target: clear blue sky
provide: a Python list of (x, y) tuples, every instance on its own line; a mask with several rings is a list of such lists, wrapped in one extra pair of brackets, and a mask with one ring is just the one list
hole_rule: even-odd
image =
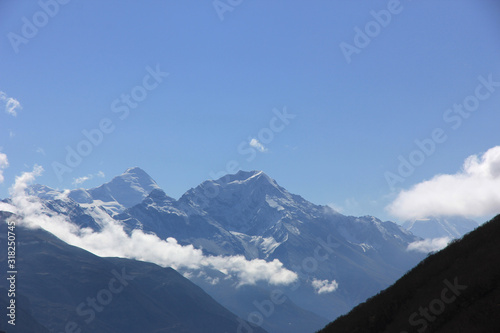
[[(20, 102), (16, 117), (0, 108), (0, 153), (7, 154), (10, 166), (3, 171), (5, 181), (0, 186), (0, 197), (6, 197), (15, 176), (39, 163), (46, 169), (39, 182), (55, 188), (75, 188), (74, 179), (90, 175), (95, 177), (78, 185), (86, 188), (96, 186), (133, 166), (139, 166), (148, 172), (169, 195), (177, 198), (190, 188), (211, 177), (211, 172), (224, 172), (230, 160), (243, 170), (262, 170), (290, 191), (318, 204), (332, 204), (348, 215), (374, 215), (383, 219), (393, 219), (384, 209), (397, 192), (439, 174), (457, 172), (468, 155), (481, 153), (499, 144), (500, 110), (500, 88), (496, 88), (455, 130), (457, 122), (443, 119), (447, 109), (475, 94), (479, 75), (500, 82), (500, 4), (496, 1), (463, 1), (402, 0), (397, 7), (393, 1), (245, 1), (220, 14), (211, 1), (73, 1), (59, 5), (57, 13), (44, 14), (38, 2), (0, 1), (0, 92)], [(399, 155), (407, 158), (417, 147), (414, 141), (429, 138), (435, 128), (441, 128), (447, 138), (409, 175), (391, 189), (386, 180), (386, 172), (398, 173)], [(91, 147), (91, 152), (59, 179), (53, 169), (54, 162), (66, 164), (67, 147), (85, 149), (83, 130), (98, 129), (103, 119), (114, 129)], [(340, 44), (355, 46), (355, 27), (372, 29), (369, 43), (350, 55), (349, 64)], [(393, 11), (390, 22), (376, 23), (371, 11), (387, 10), (389, 5)], [(124, 117), (125, 103), (120, 97), (134, 92), (139, 103)], [(276, 109), (296, 116), (286, 124), (273, 119)], [(148, 74), (148, 68), (170, 74), (158, 84)], [(248, 146), (252, 138), (262, 141), (263, 149)], [(25, 22), (39, 24), (36, 32), (30, 31)]]

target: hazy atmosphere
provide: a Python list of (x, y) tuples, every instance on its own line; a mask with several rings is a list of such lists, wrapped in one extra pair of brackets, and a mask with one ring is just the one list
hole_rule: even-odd
[(138, 332), (205, 333), (474, 332), (497, 332), (500, 265), (496, 265), (500, 233), (500, 65), (500, 1), (447, 0), (307, 1), (290, 0), (132, 1), (60, 0), (0, 1), (0, 309), (0, 333), (134, 333)]
[[(364, 2), (235, 1), (236, 5), (225, 5), (224, 1), (205, 2), (124, 2), (70, 1), (51, 9), (50, 16), (36, 15), (42, 8), (36, 2), (24, 3), (1, 1), (2, 27), (0, 74), (1, 78), (0, 151), (0, 164), (4, 180), (0, 187), (0, 196), (7, 197), (15, 176), (37, 164), (45, 169), (38, 182), (60, 189), (97, 186), (135, 165), (145, 169), (170, 196), (177, 198), (203, 180), (242, 170), (263, 170), (288, 189), (315, 203), (329, 205), (346, 215), (370, 215), (401, 222), (408, 217), (440, 213), (424, 203), (419, 212), (406, 201), (425, 201), (429, 190), (437, 197), (449, 196), (437, 175), (468, 179), (461, 187), (465, 193), (482, 185), (486, 179), (478, 172), (500, 164), (498, 154), (482, 155), (498, 144), (500, 80), (499, 6), (496, 1), (390, 1)], [(492, 216), (500, 198), (487, 195), (468, 212), (472, 217)], [(447, 214), (463, 206), (458, 192), (457, 207), (443, 207)]]

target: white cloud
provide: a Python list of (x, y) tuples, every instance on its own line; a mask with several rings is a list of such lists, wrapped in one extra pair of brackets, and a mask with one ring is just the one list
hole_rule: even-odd
[(407, 248), (408, 251), (415, 251), (419, 252), (426, 253), (437, 251), (438, 251), (444, 248), (450, 243), (451, 239), (452, 238), (446, 237), (441, 237), (443, 238), (425, 239), (421, 241), (416, 241), (409, 244)]
[(344, 208), (334, 203), (328, 203), (330, 204), (326, 204), (335, 211), (339, 213), (343, 213), (345, 211)]
[(0, 91), (0, 101), (4, 102), (5, 106), (5, 111), (11, 115), (16, 116), (18, 110), (22, 109), (21, 105), (20, 105), (19, 101), (11, 97), (8, 97), (4, 92)]
[(466, 159), (460, 172), (450, 175), (438, 175), (429, 180), (418, 184), (407, 190), (401, 191), (396, 198), (386, 209), (393, 215), (402, 219), (408, 219), (421, 218), (429, 216), (458, 215), (473, 217), (481, 217), (500, 213), (500, 145), (490, 149), (481, 156), (473, 155)]
[(3, 153), (0, 153), (0, 183), (3, 183), (4, 179), (3, 173), (3, 169), (7, 168), (9, 165), (7, 157), (7, 155)]
[(338, 283), (334, 280), (330, 281), (326, 280), (321, 280), (314, 278), (311, 283), (312, 286), (317, 294), (330, 293), (338, 289)]
[(260, 151), (261, 152), (266, 152), (267, 150), (256, 138), (252, 138), (249, 144), (253, 147)]
[(15, 207), (10, 204), (2, 202), (0, 202), (0, 211), (3, 211), (13, 213), (15, 214), (17, 211)]
[(76, 186), (77, 185), (79, 185), (91, 179), (92, 178), (88, 176), (84, 176), (82, 177), (74, 178), (72, 184)]
[[(284, 268), (282, 263), (276, 259), (270, 262), (260, 259), (247, 260), (244, 256), (205, 256), (200, 249), (195, 249), (192, 245), (182, 246), (173, 237), (163, 240), (152, 234), (147, 234), (139, 230), (134, 230), (129, 236), (124, 230), (122, 226), (103, 211), (99, 211), (102, 225), (102, 229), (98, 232), (88, 228), (81, 228), (71, 222), (63, 215), (58, 215), (51, 212), (51, 216), (38, 198), (26, 194), (25, 189), (43, 169), (37, 165), (33, 172), (23, 174), (16, 178), (16, 182), (11, 188), (11, 199), (17, 213), (21, 218), (19, 224), (32, 228), (43, 228), (69, 244), (80, 247), (100, 256), (123, 257), (156, 263), (160, 266), (183, 270), (190, 270), (213, 269), (238, 280), (238, 286), (264, 281), (274, 285), (287, 285), (297, 280), (297, 274)], [(211, 283), (218, 282), (215, 278)]]
[(100, 171), (95, 174), (89, 174), (89, 175), (76, 178), (74, 178), (72, 184), (76, 186), (80, 185), (89, 180), (93, 179), (95, 177), (105, 178), (105, 175), (103, 171)]
[(328, 206), (338, 212), (342, 214), (350, 214), (355, 215), (355, 211), (359, 210), (360, 205), (357, 201), (356, 199), (352, 198), (346, 198), (341, 206), (335, 203), (329, 203)]
[(36, 150), (36, 152), (41, 154), (45, 156), (46, 155), (45, 151), (42, 147), (38, 147)]

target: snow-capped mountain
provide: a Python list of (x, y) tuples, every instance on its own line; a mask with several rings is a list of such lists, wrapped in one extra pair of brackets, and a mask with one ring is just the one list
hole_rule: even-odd
[(136, 229), (154, 233), (163, 239), (170, 237), (176, 238), (179, 243), (184, 245), (191, 244), (198, 248), (203, 249), (206, 254), (217, 255), (226, 255), (245, 254), (244, 247), (241, 241), (200, 209), (192, 207), (187, 207), (174, 199), (168, 196), (161, 190), (155, 188), (143, 202), (128, 209), (124, 212), (115, 216), (116, 219), (123, 223), (128, 231)]
[(443, 216), (441, 217), (431, 217), (405, 221), (402, 226), (413, 233), (413, 234), (423, 238), (436, 238), (447, 237), (452, 239), (459, 238), (478, 227), (480, 225), (475, 221), (464, 217), (456, 216), (447, 217)]
[(143, 200), (155, 189), (160, 189), (156, 183), (148, 174), (138, 167), (134, 167), (127, 170), (121, 175), (112, 179), (111, 181), (98, 187), (87, 190), (83, 189), (76, 189), (69, 192), (68, 197), (81, 204), (91, 204), (103, 207), (110, 211), (113, 215), (118, 213), (139, 203)]
[(285, 189), (281, 187), (272, 179), (261, 171), (254, 171), (250, 172), (241, 171), (232, 175), (227, 175), (217, 180), (206, 181), (197, 187), (188, 191), (179, 199), (180, 203), (191, 205), (197, 205), (224, 226), (228, 230), (249, 235), (260, 235), (270, 229), (280, 220), (284, 218), (290, 218), (298, 222), (320, 216), (325, 210), (334, 211), (327, 207), (316, 206), (297, 195), (291, 194)]
[(154, 190), (161, 190), (154, 180), (144, 171), (137, 167), (133, 167), (126, 170), (122, 175), (115, 177), (110, 181), (97, 187), (89, 189), (75, 189), (67, 191), (58, 191), (44, 185), (36, 184), (28, 187), (27, 192), (40, 198), (46, 201), (52, 201), (55, 210), (61, 213), (83, 215), (87, 214), (91, 217), (99, 219), (102, 213), (100, 210), (106, 211), (107, 215), (113, 216), (120, 213), (129, 208), (140, 203)]
[[(102, 186), (87, 190), (80, 189), (64, 193), (39, 185), (31, 187), (30, 192), (40, 197), (46, 208), (69, 217), (76, 224), (98, 230), (103, 226), (103, 220), (111, 218), (125, 227), (128, 232), (138, 229), (155, 234), (161, 238), (173, 237), (182, 245), (191, 244), (208, 255), (242, 255), (249, 259), (279, 260), (287, 268), (297, 273), (300, 278), (295, 285), (280, 289), (287, 301), (273, 307), (273, 313), (262, 322), (262, 327), (272, 333), (314, 331), (392, 283), (423, 258), (423, 254), (407, 251), (408, 244), (420, 239), (395, 223), (383, 222), (372, 216), (356, 217), (343, 215), (326, 206), (316, 205), (295, 194), (290, 193), (261, 171), (243, 171), (214, 180), (209, 180), (188, 191), (178, 200), (170, 197), (140, 168), (132, 168)], [(238, 288), (220, 273), (207, 271), (189, 275), (190, 279), (199, 285), (220, 303), (244, 319), (259, 309), (256, 305), (269, 299), (277, 287), (260, 284)]]

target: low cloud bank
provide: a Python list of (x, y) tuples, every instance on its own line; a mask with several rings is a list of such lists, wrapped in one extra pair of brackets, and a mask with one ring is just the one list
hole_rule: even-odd
[(407, 248), (408, 251), (415, 251), (423, 253), (435, 252), (440, 250), (444, 248), (450, 243), (451, 239), (452, 238), (446, 237), (441, 237), (443, 238), (425, 239), (423, 240), (410, 243)]
[(127, 258), (156, 263), (160, 266), (183, 270), (192, 270), (215, 269), (230, 277), (237, 279), (238, 286), (257, 283), (263, 281), (273, 285), (285, 285), (290, 284), (297, 280), (297, 274), (283, 267), (282, 263), (276, 259), (270, 262), (260, 259), (247, 260), (244, 256), (207, 256), (191, 245), (182, 246), (173, 238), (161, 239), (155, 235), (145, 233), (140, 230), (134, 230), (129, 236), (117, 222), (103, 212), (101, 218), (103, 222), (102, 230), (97, 232), (89, 228), (81, 228), (68, 220), (66, 216), (56, 215), (51, 211), (51, 216), (37, 197), (28, 195), (25, 191), (27, 187), (44, 169), (36, 165), (33, 172), (27, 172), (17, 177), (15, 183), (10, 190), (12, 205), (2, 204), (0, 208), (14, 212), (21, 218), (21, 224), (30, 228), (43, 228), (69, 244), (82, 248), (99, 256), (107, 256)]

